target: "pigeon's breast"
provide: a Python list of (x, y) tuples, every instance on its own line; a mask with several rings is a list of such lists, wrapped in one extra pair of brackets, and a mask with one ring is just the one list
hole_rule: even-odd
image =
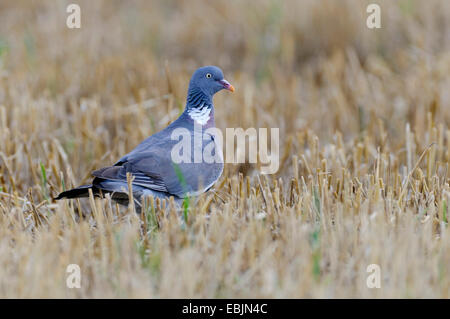
[(203, 139), (202, 143), (194, 143), (192, 150), (193, 152), (192, 157), (192, 162), (181, 166), (187, 176), (193, 176), (188, 181), (189, 194), (196, 195), (203, 193), (213, 186), (215, 182), (219, 179), (222, 174), (224, 166), (223, 154), (221, 142), (211, 134), (207, 133), (203, 133)]

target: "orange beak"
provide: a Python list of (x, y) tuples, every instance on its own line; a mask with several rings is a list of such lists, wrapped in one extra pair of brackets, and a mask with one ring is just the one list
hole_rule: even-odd
[(223, 80), (218, 81), (223, 85), (224, 89), (228, 90), (232, 92), (236, 91), (235, 90), (234, 86), (230, 84), (227, 80), (223, 79)]

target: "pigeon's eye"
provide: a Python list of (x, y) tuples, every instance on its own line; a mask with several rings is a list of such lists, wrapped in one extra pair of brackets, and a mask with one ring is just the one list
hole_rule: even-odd
[(209, 73), (207, 73), (206, 76), (206, 78), (210, 78), (213, 76)]

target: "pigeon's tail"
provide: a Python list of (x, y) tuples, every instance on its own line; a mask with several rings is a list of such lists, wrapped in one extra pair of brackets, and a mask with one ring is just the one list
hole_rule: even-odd
[(61, 193), (55, 198), (53, 199), (58, 200), (65, 198), (71, 199), (72, 198), (89, 197), (89, 189), (92, 189), (94, 195), (98, 192), (97, 188), (91, 184), (87, 185), (83, 185), (79, 187), (69, 190), (65, 191)]

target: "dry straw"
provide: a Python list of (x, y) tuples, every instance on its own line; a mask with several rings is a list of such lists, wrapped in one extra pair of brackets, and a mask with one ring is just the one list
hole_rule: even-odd
[[(65, 27), (65, 3), (50, 1), (1, 1), (0, 11), (0, 297), (341, 297), (430, 297), (449, 298), (450, 276), (449, 204), (450, 118), (450, 3), (446, 1), (381, 1), (383, 28), (375, 31), (365, 28), (365, 1), (282, 1), (234, 2), (227, 1), (207, 2), (134, 1), (130, 4), (106, 1), (78, 1), (82, 9), (82, 29), (70, 30)], [(142, 140), (174, 120), (183, 109), (189, 76), (198, 65), (219, 64), (237, 89), (233, 95), (221, 93), (215, 99), (218, 127), (280, 127), (280, 168), (276, 175), (258, 175), (258, 165), (228, 165), (215, 187), (179, 213), (173, 203), (150, 199), (142, 204), (144, 213), (136, 216), (133, 206), (123, 210), (108, 198), (53, 202), (52, 197), (61, 191), (88, 181), (92, 170), (112, 164)], [(66, 288), (66, 266), (78, 263), (82, 274), (80, 290)], [(381, 289), (369, 289), (366, 285), (367, 265), (378, 264), (381, 269)]]

